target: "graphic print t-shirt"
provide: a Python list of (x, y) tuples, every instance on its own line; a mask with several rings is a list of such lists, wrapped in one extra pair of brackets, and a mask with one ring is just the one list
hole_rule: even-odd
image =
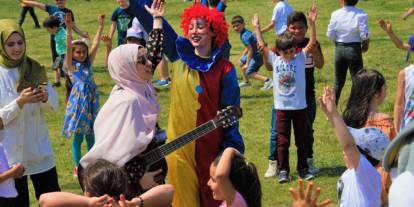
[(268, 61), (273, 67), (273, 76), (274, 86), (273, 88), (275, 109), (280, 110), (299, 110), (303, 109), (307, 107), (306, 100), (306, 91), (305, 68), (305, 53), (301, 50), (295, 55), (294, 59), (286, 63), (281, 57), (270, 51), (269, 52), (269, 57)]
[(118, 37), (118, 45), (125, 43), (126, 43), (126, 38), (127, 30), (130, 26), (131, 27), (133, 17), (129, 14), (123, 9), (121, 8), (117, 8), (113, 13), (111, 19), (114, 23), (115, 21), (117, 25)]

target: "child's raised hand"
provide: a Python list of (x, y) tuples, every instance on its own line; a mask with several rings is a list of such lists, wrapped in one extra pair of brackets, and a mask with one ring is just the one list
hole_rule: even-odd
[(13, 178), (21, 178), (24, 174), (25, 170), (24, 166), (20, 163), (18, 163), (11, 168), (11, 169), (13, 173)]
[(146, 5), (145, 4), (145, 8), (149, 14), (150, 14), (154, 17), (163, 17), (165, 12), (164, 4), (164, 0), (154, 0), (152, 3), (151, 8), (150, 8)]
[(259, 15), (256, 13), (255, 13), (252, 19), (252, 23), (253, 27), (257, 28), (260, 27), (260, 22)]
[(309, 182), (305, 193), (304, 188), (304, 184), (302, 179), (298, 179), (298, 191), (292, 188), (289, 189), (290, 194), (291, 192), (292, 203), (291, 207), (324, 207), (328, 206), (331, 202), (331, 200), (327, 199), (321, 203), (318, 202), (318, 198), (320, 194), (320, 187), (316, 188), (316, 191), (313, 195), (313, 182)]
[(323, 96), (319, 98), (320, 104), (320, 106), (322, 110), (326, 115), (329, 119), (334, 113), (338, 113), (336, 106), (335, 99), (336, 99), (335, 94), (332, 88), (326, 87), (325, 86)]
[(313, 4), (311, 8), (309, 9), (308, 13), (308, 17), (310, 24), (314, 24), (316, 21), (318, 12), (317, 9), (316, 4)]
[(98, 22), (100, 26), (103, 26), (104, 25), (104, 21), (106, 16), (105, 14), (101, 14), (99, 15), (98, 16)]
[(380, 19), (379, 22), (380, 27), (386, 32), (388, 32), (392, 30), (392, 26), (390, 21), (386, 20), (388, 21), (386, 21), (382, 19)]
[(67, 28), (71, 28), (69, 26), (71, 25), (72, 19), (72, 15), (69, 11), (67, 14), (66, 12), (65, 19), (65, 24)]
[(103, 42), (105, 46), (111, 46), (112, 45), (112, 41), (108, 35), (102, 35), (101, 38), (102, 43)]

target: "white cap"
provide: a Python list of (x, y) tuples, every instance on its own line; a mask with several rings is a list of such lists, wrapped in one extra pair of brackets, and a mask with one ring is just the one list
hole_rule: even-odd
[(133, 27), (129, 28), (127, 31), (127, 35), (126, 36), (127, 38), (132, 37), (139, 39), (144, 39), (144, 35), (142, 31), (138, 28), (131, 28)]
[(357, 129), (349, 127), (348, 128), (355, 141), (356, 145), (360, 146), (359, 147), (373, 158), (381, 161), (385, 152), (385, 150), (389, 142), (388, 137), (388, 136), (383, 133), (380, 129), (372, 127), (363, 128)]

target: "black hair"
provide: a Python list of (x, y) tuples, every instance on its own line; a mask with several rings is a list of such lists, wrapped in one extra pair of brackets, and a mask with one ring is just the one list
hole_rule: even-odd
[(208, 0), (208, 2), (209, 6), (213, 7), (217, 7), (218, 3), (219, 5), (220, 0)]
[(290, 13), (287, 18), (287, 24), (288, 26), (297, 22), (301, 22), (307, 27), (308, 27), (307, 20), (307, 19), (304, 13), (300, 11), (294, 11)]
[(85, 192), (89, 193), (91, 197), (98, 197), (106, 194), (111, 197), (118, 198), (121, 194), (125, 194), (128, 192), (126, 174), (124, 170), (116, 165), (109, 162), (103, 159), (98, 159), (95, 163), (89, 164), (85, 170), (85, 174), (83, 182), (85, 186)]
[(146, 43), (145, 39), (133, 37), (126, 37), (128, 43), (128, 39), (130, 41), (134, 41), (134, 44), (136, 40), (136, 44), (141, 45), (144, 47), (146, 47)]
[(60, 22), (58, 18), (52, 15), (50, 16), (49, 16), (45, 19), (43, 23), (43, 27), (47, 28), (51, 28), (58, 27), (60, 26)]
[(358, 2), (358, 0), (344, 0), (344, 5), (347, 6), (355, 6)]
[(244, 24), (245, 23), (243, 17), (242, 17), (238, 15), (236, 17), (235, 15), (232, 19), (231, 25), (232, 23), (232, 25), (237, 23)]
[(291, 48), (295, 48), (296, 46), (295, 40), (294, 39), (294, 35), (291, 33), (287, 31), (285, 31), (285, 32), (278, 36), (277, 35), (276, 42), (276, 48), (280, 51), (285, 51)]
[(364, 69), (357, 72), (353, 78), (353, 82), (350, 95), (345, 109), (343, 113), (343, 118), (347, 126), (355, 128), (360, 128), (364, 126), (368, 118), (369, 109), (370, 103), (376, 94), (380, 92), (382, 88), (386, 83), (384, 78), (382, 74), (376, 70), (366, 70)]
[[(245, 162), (244, 158), (238, 155), (233, 155), (231, 162), (231, 168), (229, 178), (235, 190), (241, 194), (247, 203), (247, 206), (252, 207), (261, 207), (261, 201), (262, 195), (261, 186), (257, 170), (254, 164), (250, 162)], [(221, 157), (217, 157), (213, 163), (216, 167)]]

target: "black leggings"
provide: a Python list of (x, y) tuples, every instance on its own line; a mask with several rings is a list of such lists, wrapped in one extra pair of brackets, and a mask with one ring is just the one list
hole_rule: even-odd
[[(37, 174), (29, 175), (34, 187), (37, 200), (39, 200), (40, 195), (44, 193), (60, 191), (56, 169), (55, 167), (45, 172)], [(23, 207), (30, 207), (29, 195), (28, 184), (27, 176), (23, 176), (22, 178), (15, 179), (15, 186), (18, 193), (17, 197), (13, 199), (14, 206)]]

